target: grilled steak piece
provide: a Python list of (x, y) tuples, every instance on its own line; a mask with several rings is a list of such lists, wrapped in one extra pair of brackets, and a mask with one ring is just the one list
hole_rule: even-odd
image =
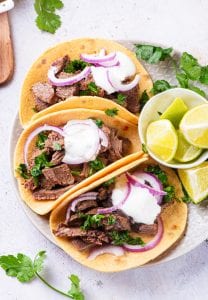
[(66, 224), (69, 226), (73, 226), (71, 227), (75, 226), (79, 226), (79, 227), (81, 226), (83, 222), (83, 217), (82, 219), (79, 213), (74, 213), (76, 214), (71, 215), (68, 221), (67, 220), (66, 218), (65, 223)]
[(84, 230), (80, 228), (74, 227), (67, 227), (67, 225), (63, 224), (59, 224), (58, 229), (54, 232), (56, 236), (63, 237), (73, 238), (76, 237), (81, 237), (83, 241), (94, 245), (98, 245), (100, 246), (105, 243), (109, 243), (109, 237), (103, 232), (99, 230)]
[(74, 186), (75, 185), (70, 185), (63, 188), (59, 188), (51, 190), (41, 189), (35, 192), (33, 192), (34, 199), (37, 200), (41, 201), (44, 200), (55, 200), (59, 197), (65, 192)]
[(158, 227), (157, 223), (151, 224), (152, 225), (143, 224), (133, 223), (135, 224), (131, 224), (131, 229), (135, 232), (142, 233), (150, 235), (156, 235)]
[(111, 129), (110, 138), (110, 148), (109, 150), (111, 162), (113, 162), (121, 158), (122, 158), (122, 139), (121, 139), (117, 136), (117, 132), (116, 129)]
[[(114, 213), (112, 214), (108, 214), (102, 221), (102, 225), (104, 226), (104, 230), (107, 231), (125, 231), (125, 230), (129, 231), (131, 230), (131, 226), (130, 221), (128, 218), (129, 217), (119, 215), (118, 213)], [(111, 215), (113, 219), (114, 217), (114, 222), (113, 224), (109, 224), (109, 218)]]
[(32, 86), (32, 91), (36, 99), (38, 99), (48, 104), (52, 104), (54, 103), (53, 99), (55, 92), (54, 93), (54, 88), (48, 83), (44, 83), (38, 82)]
[(98, 206), (97, 203), (97, 201), (95, 200), (84, 200), (86, 201), (79, 202), (76, 206), (76, 211), (84, 211), (88, 209), (94, 208)]
[(102, 88), (98, 87), (98, 89), (97, 93), (93, 93), (95, 92), (89, 90), (88, 85), (93, 82), (94, 83), (95, 83), (94, 79), (92, 75), (93, 74), (89, 74), (87, 78), (82, 79), (79, 83), (79, 87), (81, 91), (88, 91), (88, 95), (103, 97), (105, 96), (105, 92)]
[(47, 181), (51, 182), (54, 185), (52, 186), (58, 185), (62, 186), (66, 186), (74, 183), (74, 177), (73, 177), (67, 164), (62, 164), (52, 168), (44, 168), (42, 171), (43, 174)]
[(55, 132), (51, 132), (50, 134), (49, 132), (48, 138), (45, 142), (45, 149), (50, 150), (56, 151), (56, 146), (58, 143), (61, 147), (62, 150), (64, 147), (64, 139), (60, 134)]
[(93, 246), (92, 244), (89, 244), (85, 242), (80, 238), (73, 238), (72, 240), (72, 244), (78, 249), (76, 250), (83, 251), (87, 250)]
[(79, 176), (82, 178), (85, 177), (83, 178), (87, 178), (89, 175), (90, 168), (88, 163), (83, 163), (83, 168)]
[[(74, 96), (79, 95), (79, 85), (78, 83), (76, 84), (65, 86), (61, 86), (56, 88), (56, 93), (57, 97), (62, 98), (60, 99), (65, 100), (66, 98)], [(72, 73), (61, 72), (57, 77), (60, 78), (68, 78), (72, 76), (74, 76), (74, 74)]]
[(35, 100), (35, 110), (39, 112), (49, 107), (50, 105), (44, 102), (37, 98), (33, 99)]
[(32, 191), (34, 191), (37, 187), (37, 185), (35, 183), (33, 178), (30, 178), (26, 180), (24, 184), (24, 187), (29, 190)]
[(56, 66), (57, 70), (56, 74), (62, 71), (67, 63), (69, 62), (69, 58), (68, 55), (66, 55), (62, 57), (57, 59), (57, 60), (52, 63), (52, 66)]
[(132, 89), (128, 91), (124, 92), (121, 93), (125, 95), (126, 95), (126, 100), (125, 100), (127, 104), (126, 107), (130, 112), (135, 113), (139, 112), (139, 93), (138, 88), (137, 86)]
[(53, 154), (50, 162), (55, 166), (61, 164), (62, 161), (64, 156), (64, 150), (60, 151), (55, 151)]

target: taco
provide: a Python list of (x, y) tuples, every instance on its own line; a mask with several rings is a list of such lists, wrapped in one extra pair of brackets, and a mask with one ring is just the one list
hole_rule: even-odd
[(95, 270), (106, 272), (113, 272), (120, 271), (141, 266), (159, 257), (176, 244), (182, 237), (186, 228), (187, 218), (187, 205), (181, 201), (183, 194), (182, 188), (179, 180), (176, 174), (173, 170), (159, 165), (155, 162), (146, 158), (141, 158), (140, 160), (134, 161), (98, 180), (93, 182), (90, 186), (84, 188), (69, 196), (59, 205), (52, 212), (50, 218), (50, 225), (51, 231), (57, 243), (63, 250), (80, 263)]
[(138, 139), (137, 126), (117, 116), (109, 116), (102, 111), (77, 108), (79, 109), (64, 110), (46, 115), (34, 122), (22, 132), (17, 143), (14, 156), (14, 169), (22, 199), (37, 213), (42, 215), (47, 213), (57, 205), (65, 196), (70, 194), (91, 183), (95, 180), (130, 162), (135, 159), (137, 159), (142, 155), (140, 143)]
[[(22, 89), (20, 103), (20, 120), (23, 126), (26, 127), (34, 115), (43, 110), (47, 113), (47, 108), (56, 107), (61, 102), (73, 96), (82, 96), (90, 95), (109, 99), (115, 102), (118, 106), (121, 105), (131, 112), (136, 114), (139, 110), (139, 98), (145, 90), (149, 92), (152, 87), (152, 82), (149, 75), (137, 59), (135, 54), (121, 45), (113, 41), (101, 39), (89, 39), (78, 39), (59, 44), (43, 53), (32, 66), (25, 79)], [(97, 105), (99, 108), (99, 103), (102, 99), (96, 99)]]

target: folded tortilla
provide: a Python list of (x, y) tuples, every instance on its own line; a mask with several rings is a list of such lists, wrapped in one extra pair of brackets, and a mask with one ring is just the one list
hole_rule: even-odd
[[(77, 108), (77, 109), (64, 110), (46, 115), (32, 123), (23, 131), (18, 140), (14, 155), (14, 173), (16, 178), (17, 178), (19, 190), (22, 198), (32, 210), (41, 215), (47, 214), (49, 212), (55, 207), (64, 199), (66, 194), (68, 196), (81, 188), (90, 184), (94, 181), (119, 168), (122, 166), (140, 158), (143, 153), (141, 150), (141, 145), (138, 136), (137, 126), (117, 116), (111, 117), (105, 114), (103, 111)], [(128, 155), (112, 163), (88, 178), (79, 183), (63, 194), (56, 200), (51, 201), (45, 200), (35, 200), (31, 192), (24, 187), (24, 180), (16, 170), (20, 163), (24, 163), (24, 159), (23, 154), (24, 146), (29, 135), (37, 128), (45, 124), (60, 127), (64, 126), (69, 120), (87, 119), (89, 118), (100, 119), (109, 127), (117, 129), (119, 136), (130, 139), (131, 144), (128, 150)], [(32, 141), (28, 153), (28, 158), (30, 158), (36, 141)]]
[[(124, 255), (118, 257), (111, 254), (105, 254), (98, 256), (93, 260), (89, 260), (88, 257), (89, 253), (85, 251), (78, 251), (76, 247), (71, 243), (69, 239), (55, 236), (54, 232), (57, 228), (59, 224), (64, 222), (67, 208), (70, 202), (75, 198), (84, 193), (92, 190), (103, 183), (114, 177), (116, 177), (127, 171), (138, 169), (144, 170), (147, 165), (159, 164), (151, 160), (147, 160), (147, 158), (142, 158), (128, 164), (98, 180), (95, 181), (90, 185), (78, 191), (72, 195), (68, 195), (63, 202), (52, 211), (50, 218), (50, 228), (56, 242), (62, 249), (74, 259), (80, 263), (92, 269), (104, 272), (117, 272), (141, 266), (157, 258), (163, 254), (167, 254), (167, 250), (173, 247), (183, 236), (186, 228), (187, 218), (187, 206), (185, 203), (174, 200), (163, 209), (161, 216), (164, 228), (164, 232), (161, 242), (154, 248), (145, 252), (128, 252), (126, 251)], [(179, 180), (174, 170), (161, 166), (159, 167), (167, 173), (169, 184), (175, 186), (175, 193), (177, 198), (180, 199), (183, 197), (183, 191)], [(146, 241), (150, 240), (153, 238), (144, 234), (139, 235)]]
[[(35, 103), (31, 89), (34, 84), (41, 81), (47, 81), (47, 73), (50, 66), (55, 60), (68, 54), (71, 60), (79, 59), (81, 53), (97, 53), (100, 49), (105, 48), (107, 52), (116, 51), (120, 51), (124, 53), (129, 56), (134, 63), (136, 67), (136, 72), (140, 75), (141, 79), (138, 86), (140, 96), (145, 89), (148, 93), (152, 87), (152, 81), (150, 76), (141, 64), (137, 59), (135, 54), (120, 44), (110, 40), (100, 39), (84, 38), (86, 39), (77, 39), (67, 42), (59, 44), (54, 47), (49, 49), (38, 58), (34, 63), (27, 74), (22, 88), (20, 100), (20, 104), (19, 115), (21, 124), (25, 128), (29, 123), (34, 115), (38, 116), (39, 113), (34, 112)], [(59, 110), (59, 103), (44, 110), (46, 113), (51, 111), (51, 107), (54, 107), (55, 110)], [(94, 108), (97, 109), (99, 108), (99, 101)], [(71, 107), (76, 109), (76, 105)], [(108, 102), (112, 102), (109, 99)], [(114, 105), (118, 106), (120, 105), (115, 104)]]

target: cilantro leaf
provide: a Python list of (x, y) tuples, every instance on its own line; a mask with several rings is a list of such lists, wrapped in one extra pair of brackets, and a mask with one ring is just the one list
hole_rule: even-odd
[(38, 134), (38, 138), (36, 142), (36, 146), (41, 150), (43, 149), (45, 145), (45, 141), (47, 140), (48, 136), (42, 132)]
[(105, 218), (105, 216), (101, 214), (91, 215), (83, 214), (81, 217), (85, 219), (85, 220), (82, 226), (80, 227), (84, 230), (87, 230), (93, 227), (97, 227), (101, 226), (101, 220)]
[(105, 114), (111, 117), (113, 117), (118, 114), (118, 109), (117, 108), (113, 108), (111, 109), (107, 109), (105, 110)]
[(149, 99), (149, 97), (146, 90), (144, 90), (140, 98), (140, 113), (141, 111), (142, 110), (144, 106), (147, 102)]
[(58, 151), (62, 150), (61, 144), (57, 142), (56, 143), (55, 142), (53, 146), (54, 150)]
[(108, 218), (107, 224), (110, 225), (114, 225), (116, 223), (116, 219), (115, 216), (111, 215), (109, 215)]
[(94, 82), (90, 82), (87, 86), (89, 91), (93, 93), (94, 94), (98, 94), (99, 90), (99, 89), (95, 83)]
[(142, 150), (143, 152), (148, 154), (148, 151), (146, 146), (143, 142), (142, 145)]
[(163, 197), (163, 201), (166, 203), (170, 202), (171, 201), (176, 198), (175, 195), (175, 187), (173, 186), (166, 186), (168, 187), (164, 187), (164, 190), (167, 194)]
[(88, 64), (89, 66), (89, 64), (81, 60), (74, 60), (70, 61), (66, 66), (65, 65), (64, 72), (69, 73), (75, 73), (77, 71), (82, 71)]
[(48, 156), (44, 151), (43, 153), (36, 157), (35, 158), (35, 164), (32, 168), (30, 172), (32, 176), (36, 178), (40, 175), (42, 174), (42, 169), (46, 167), (51, 167), (53, 164), (48, 160)]
[(83, 292), (81, 291), (80, 284), (80, 280), (77, 275), (72, 274), (69, 278), (71, 282), (71, 287), (67, 294), (73, 299), (78, 300), (84, 300), (85, 298)]
[(5, 256), (1, 256), (0, 259), (0, 266), (5, 270), (7, 275), (12, 277), (16, 277), (20, 282), (27, 282), (31, 281), (35, 276), (35, 273), (33, 267), (33, 263), (31, 259), (27, 256), (21, 253), (18, 253), (16, 257), (12, 255)]
[(42, 0), (35, 0), (34, 7), (37, 14), (36, 23), (39, 29), (52, 33), (55, 33), (57, 29), (61, 26), (61, 21), (60, 16), (56, 15), (55, 13), (57, 9), (61, 9), (63, 6), (63, 2), (60, 0), (46, 0), (48, 1)]
[(198, 62), (196, 58), (195, 58), (191, 55), (186, 52), (184, 52), (181, 57), (180, 60), (180, 67), (186, 74), (189, 79), (194, 80), (199, 80), (201, 73), (201, 67)]
[(103, 121), (100, 119), (96, 119), (95, 121), (96, 125), (100, 128), (103, 126)]
[(111, 237), (113, 241), (112, 243), (115, 245), (122, 245), (126, 243), (132, 245), (139, 245), (144, 246), (145, 244), (143, 240), (139, 237), (137, 237), (135, 238), (129, 235), (128, 231), (123, 231), (119, 232), (115, 231), (112, 231), (110, 234)]
[(188, 88), (189, 84), (189, 80), (186, 74), (184, 73), (176, 73), (176, 79), (177, 79), (179, 83), (182, 88)]
[(36, 256), (33, 263), (33, 267), (35, 271), (35, 272), (39, 272), (42, 271), (43, 267), (43, 263), (46, 257), (46, 251), (40, 251)]
[(163, 48), (151, 45), (142, 45), (138, 44), (134, 46), (136, 47), (135, 52), (138, 58), (139, 58), (151, 64), (155, 64), (159, 62), (160, 61), (164, 61), (166, 58), (171, 57), (171, 52), (174, 50), (171, 48)]
[(120, 106), (121, 104), (121, 106), (125, 104), (125, 101), (127, 96), (121, 93), (118, 93), (117, 96), (116, 101)]
[(208, 66), (204, 66), (201, 68), (201, 72), (199, 80), (201, 83), (208, 85)]
[(206, 93), (198, 87), (191, 85), (189, 85), (189, 89), (192, 90), (200, 95), (204, 97), (206, 97)]
[(103, 186), (107, 187), (110, 186), (110, 185), (115, 183), (115, 177), (112, 178), (107, 181), (103, 183)]
[(19, 164), (19, 165), (16, 171), (20, 174), (20, 176), (24, 178), (25, 179), (29, 179), (30, 177), (29, 173), (28, 172), (26, 164), (22, 164), (23, 163)]
[(105, 166), (105, 165), (101, 159), (97, 158), (93, 161), (90, 161), (89, 163), (90, 169), (89, 174), (91, 175), (96, 172), (104, 168)]
[(152, 87), (151, 92), (154, 96), (155, 95), (162, 92), (172, 88), (174, 88), (174, 86), (172, 86), (165, 80), (158, 80), (153, 83), (153, 89)]

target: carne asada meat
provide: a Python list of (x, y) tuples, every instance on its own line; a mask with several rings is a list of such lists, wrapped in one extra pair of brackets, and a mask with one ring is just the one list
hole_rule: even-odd
[(76, 206), (76, 210), (79, 211), (84, 211), (88, 209), (94, 208), (98, 206), (97, 203), (97, 201), (95, 200), (84, 200), (86, 201), (79, 202)]
[(41, 189), (37, 191), (33, 192), (34, 199), (39, 201), (44, 200), (55, 200), (61, 196), (61, 195), (74, 186), (75, 185), (70, 185), (63, 188), (58, 188), (50, 190), (42, 189)]
[(69, 59), (68, 55), (66, 55), (62, 57), (57, 59), (55, 62), (53, 62), (52, 66), (56, 66), (57, 70), (57, 73), (61, 72), (69, 61)]
[(151, 224), (152, 225), (143, 224), (133, 223), (135, 224), (131, 224), (132, 231), (144, 234), (153, 235), (153, 236), (156, 235), (158, 227), (157, 223)]
[(38, 82), (32, 86), (32, 91), (36, 99), (40, 99), (39, 100), (48, 104), (52, 104), (54, 103), (53, 99), (55, 94), (54, 89), (50, 84), (46, 83), (44, 83)]
[(47, 140), (45, 142), (45, 149), (47, 149), (51, 150), (56, 151), (56, 146), (58, 143), (61, 147), (62, 150), (64, 147), (64, 140), (63, 135), (62, 137), (59, 133), (55, 132), (50, 132), (52, 133), (49, 133)]
[(42, 172), (47, 181), (51, 182), (55, 187), (57, 185), (64, 186), (70, 185), (74, 183), (74, 179), (67, 164), (62, 164), (52, 168), (44, 168)]
[(137, 86), (132, 89), (128, 91), (125, 92), (121, 92), (126, 96), (125, 102), (126, 100), (126, 107), (130, 112), (135, 113), (139, 112), (139, 95), (138, 88)]
[(44, 102), (37, 98), (33, 99), (35, 100), (35, 107), (34, 107), (37, 112), (39, 112), (49, 107), (50, 105), (48, 103)]
[[(72, 85), (56, 87), (56, 96), (62, 100), (65, 100), (66, 98), (79, 95), (79, 86), (78, 84), (74, 84)], [(71, 76), (75, 76), (73, 75), (75, 74), (71, 73), (62, 72), (56, 77), (61, 78), (67, 78)]]
[(94, 244), (89, 244), (85, 242), (80, 238), (75, 238), (73, 239), (72, 240), (72, 244), (78, 249), (76, 250), (83, 251), (90, 249), (93, 245)]

